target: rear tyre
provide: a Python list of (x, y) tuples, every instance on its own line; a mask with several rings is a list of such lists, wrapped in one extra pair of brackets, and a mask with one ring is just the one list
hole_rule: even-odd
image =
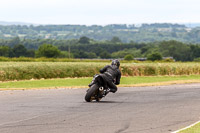
[[(85, 101), (87, 102), (91, 102), (92, 100), (96, 100), (95, 99), (94, 95), (97, 90), (98, 90), (99, 86), (96, 84), (94, 84), (94, 86), (93, 84), (87, 92), (85, 96)], [(94, 98), (93, 99), (93, 97), (94, 97)]]

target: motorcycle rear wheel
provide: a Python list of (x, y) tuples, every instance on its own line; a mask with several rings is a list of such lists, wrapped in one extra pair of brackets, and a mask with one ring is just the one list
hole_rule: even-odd
[(88, 102), (92, 102), (90, 101), (95, 100), (95, 97), (94, 96), (96, 91), (98, 90), (99, 86), (96, 84), (94, 84), (94, 86), (93, 84), (87, 92), (85, 96), (85, 101)]

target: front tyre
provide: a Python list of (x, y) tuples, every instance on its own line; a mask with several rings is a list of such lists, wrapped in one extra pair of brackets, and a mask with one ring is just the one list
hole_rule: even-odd
[(95, 96), (94, 96), (96, 91), (98, 90), (99, 86), (96, 84), (94, 84), (94, 86), (93, 84), (87, 92), (85, 96), (85, 101), (88, 102), (92, 102), (90, 101), (95, 100)]

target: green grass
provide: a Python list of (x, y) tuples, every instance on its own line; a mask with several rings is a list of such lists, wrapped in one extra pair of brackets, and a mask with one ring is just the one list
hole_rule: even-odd
[[(86, 78), (76, 78), (58, 79), (53, 79), (37, 80), (33, 80), (19, 81), (1, 82), (0, 85), (1, 91), (2, 89), (19, 88), (49, 88), (68, 87), (85, 87), (91, 82), (92, 78), (93, 77), (90, 77)], [(160, 76), (142, 77), (122, 77), (120, 86), (129, 86), (146, 84), (151, 83), (163, 83), (171, 81), (177, 81), (175, 82), (179, 83), (178, 81), (198, 80), (199, 80), (200, 83), (200, 75), (192, 75), (190, 76)]]
[(53, 79), (37, 80), (21, 81), (11, 82), (13, 81), (9, 82), (4, 82), (0, 84), (0, 88), (6, 88), (4, 89), (13, 88), (49, 88), (66, 87), (81, 86), (85, 86), (93, 79), (91, 78), (72, 78), (70, 79)]
[(200, 133), (200, 123), (199, 123), (195, 125), (190, 128), (183, 130), (177, 133)]
[(123, 77), (121, 80), (121, 84), (127, 85), (132, 84), (150, 83), (163, 82), (173, 81), (186, 80), (190, 80), (199, 79), (200, 81), (200, 75), (192, 75), (188, 76), (150, 76), (134, 77)]

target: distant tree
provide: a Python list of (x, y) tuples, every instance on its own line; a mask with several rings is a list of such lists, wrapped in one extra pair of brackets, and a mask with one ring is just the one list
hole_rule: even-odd
[(100, 57), (103, 59), (106, 59), (111, 58), (111, 54), (106, 51), (102, 51), (104, 52), (100, 53)]
[(192, 58), (194, 59), (195, 58), (199, 58), (200, 56), (200, 46), (198, 45), (190, 45), (191, 50), (192, 54)]
[(124, 50), (119, 50), (121, 51), (114, 52), (111, 54), (113, 58), (124, 58), (125, 56), (130, 54), (128, 51)]
[(170, 41), (166, 41), (160, 42), (159, 46), (159, 50), (162, 54), (162, 55), (166, 57), (169, 56), (173, 57), (175, 60), (180, 61), (191, 61), (192, 59), (192, 55), (190, 46), (184, 43), (172, 40)]
[(143, 54), (148, 51), (149, 47), (147, 46), (145, 46), (141, 48), (141, 53)]
[(20, 44), (20, 38), (18, 37), (16, 37), (14, 38), (8, 42), (8, 45), (12, 47), (16, 45)]
[(77, 51), (79, 50), (74, 50), (73, 53), (74, 57), (77, 58), (88, 58), (88, 56), (87, 52), (82, 51), (84, 50)]
[(0, 46), (0, 56), (9, 57), (9, 55), (11, 50), (9, 46)]
[(25, 45), (19, 44), (14, 46), (12, 52), (13, 50), (14, 56), (15, 57), (26, 56), (27, 54), (27, 49), (23, 46)]
[(112, 44), (113, 43), (121, 43), (122, 42), (119, 37), (115, 36), (111, 39)]
[(44, 57), (51, 58), (55, 58), (59, 56), (61, 52), (57, 47), (50, 44), (44, 44), (40, 46), (36, 53), (36, 57)]
[(26, 56), (29, 57), (35, 57), (35, 50), (33, 49), (29, 49), (28, 51), (27, 49), (27, 53)]
[(155, 53), (150, 54), (147, 56), (147, 60), (155, 61), (156, 60), (162, 60), (162, 56), (159, 52), (155, 52)]
[(125, 60), (129, 61), (134, 59), (132, 55), (130, 54), (129, 54), (125, 56), (124, 59)]
[(60, 53), (59, 58), (73, 58), (73, 54), (68, 52), (69, 51), (61, 51), (61, 55)]
[(177, 36), (176, 32), (172, 32), (171, 35), (172, 37), (177, 38)]
[(196, 58), (193, 60), (196, 62), (200, 62), (200, 57)]
[[(132, 25), (128, 25), (114, 24), (102, 26), (94, 25), (90, 26), (82, 25), (46, 25), (40, 26), (42, 25), (36, 26), (31, 25), (29, 26), (21, 26), (17, 25), (1, 26), (0, 24), (0, 38), (14, 40), (12, 41), (7, 41), (8, 46), (12, 47), (17, 44), (21, 44), (22, 38), (38, 40), (36, 39), (44, 39), (46, 38), (58, 40), (65, 40), (74, 39), (79, 37), (83, 35), (93, 39), (98, 40), (111, 40), (112, 36), (117, 36), (122, 39), (123, 38), (122, 42), (129, 42), (130, 40), (134, 40), (134, 42), (153, 42), (157, 41), (170, 40), (174, 39), (178, 41), (200, 43), (200, 32), (199, 27), (192, 28), (190, 32), (187, 31), (187, 27), (183, 25), (178, 24), (162, 23), (156, 23), (152, 24), (143, 24), (139, 27)], [(119, 41), (113, 41), (118, 43)], [(92, 43), (91, 40), (88, 42)], [(25, 45), (26, 48), (30, 48), (28, 47)], [(38, 47), (36, 45), (36, 50)], [(21, 36), (19, 37), (16, 36)], [(49, 44), (51, 43), (46, 43)]]
[(97, 55), (96, 54), (92, 52), (88, 52), (88, 54), (87, 52), (88, 58), (93, 59), (93, 58), (97, 58)]
[(89, 44), (90, 42), (89, 43), (90, 39), (88, 37), (84, 36), (79, 39), (79, 43), (84, 44)]

